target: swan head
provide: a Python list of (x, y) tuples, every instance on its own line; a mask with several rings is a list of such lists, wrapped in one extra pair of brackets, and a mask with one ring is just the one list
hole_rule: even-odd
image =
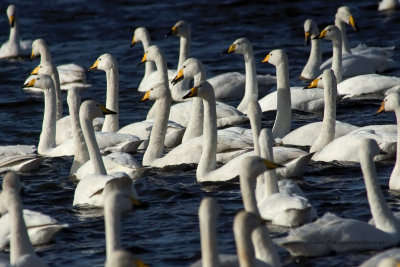
[(155, 61), (158, 57), (163, 56), (162, 50), (156, 45), (152, 45), (150, 46), (149, 46), (142, 59), (140, 63), (143, 63), (149, 61)]
[[(107, 192), (105, 192), (104, 203), (104, 207), (105, 209), (110, 208), (117, 211), (117, 212), (121, 214), (128, 211), (132, 210), (132, 209), (135, 204), (137, 200), (132, 197), (128, 194), (119, 190), (113, 189), (111, 190), (107, 190)], [(106, 191), (106, 187), (104, 190)]]
[(93, 120), (94, 118), (103, 116), (104, 115), (117, 114), (117, 113), (108, 109), (107, 108), (96, 101), (92, 100), (87, 100), (82, 103), (80, 108), (79, 115), (82, 118), (88, 118), (89, 120)]
[(43, 74), (52, 75), (54, 74), (56, 70), (53, 64), (49, 62), (45, 62), (45, 63), (38, 65), (31, 73), (31, 75), (38, 75)]
[(336, 77), (333, 70), (331, 69), (325, 69), (322, 74), (311, 82), (308, 86), (304, 87), (304, 89), (319, 88), (331, 88), (336, 86)]
[(149, 266), (139, 259), (135, 258), (133, 254), (132, 254), (128, 251), (120, 249), (116, 249), (118, 250), (113, 250), (110, 256), (108, 261), (105, 263), (105, 267), (149, 267)]
[(349, 25), (353, 28), (354, 31), (358, 31), (358, 30), (354, 17), (351, 12), (350, 8), (347, 6), (342, 6), (338, 8), (335, 18), (340, 19), (340, 20)]
[(382, 102), (379, 109), (378, 108), (377, 114), (378, 114), (385, 111), (394, 111), (400, 107), (400, 95), (397, 93), (392, 93), (388, 95), (387, 95)]
[(197, 85), (196, 85), (190, 89), (190, 90), (187, 94), (183, 96), (183, 99), (194, 97), (200, 97), (204, 99), (209, 99), (213, 97), (214, 97), (215, 100), (215, 95), (214, 90), (212, 86), (209, 82), (205, 81), (204, 81)]
[(283, 62), (287, 62), (287, 55), (285, 51), (281, 49), (277, 49), (272, 51), (264, 58), (265, 59), (261, 62), (263, 63), (267, 62), (275, 66), (276, 66)]
[(305, 86), (304, 89), (319, 88), (323, 88), (323, 85), (322, 80), (323, 74), (320, 75), (312, 81), (311, 82), (311, 83)]
[(141, 42), (147, 38), (147, 36), (149, 36), (148, 30), (144, 27), (139, 27), (135, 29), (133, 37), (131, 42), (130, 47), (133, 47), (136, 43)]
[(176, 36), (183, 37), (189, 37), (191, 34), (191, 30), (189, 24), (183, 20), (181, 20), (175, 23), (175, 24), (166, 35), (166, 37), (174, 35)]
[(101, 55), (93, 64), (88, 70), (90, 71), (95, 70), (100, 70), (107, 71), (113, 68), (118, 68), (118, 66), (116, 58), (110, 54), (106, 53), (106, 54)]
[(39, 88), (44, 90), (48, 90), (49, 89), (54, 88), (54, 83), (52, 77), (47, 74), (43, 74), (39, 75), (35, 78), (30, 80), (28, 83), (24, 84), (24, 87), (34, 87)]
[(239, 176), (244, 176), (245, 172), (248, 177), (256, 179), (259, 175), (268, 170), (275, 169), (283, 166), (270, 161), (264, 159), (258, 156), (250, 156), (243, 159), (241, 165), (241, 175)]
[(157, 83), (151, 86), (153, 87), (147, 91), (140, 101), (141, 102), (143, 102), (147, 100), (155, 100), (160, 99), (165, 96), (166, 92), (168, 89), (165, 85), (164, 83)]
[(199, 217), (200, 218), (204, 216), (209, 216), (212, 221), (215, 221), (219, 215), (221, 211), (221, 210), (216, 199), (212, 197), (204, 197), (201, 202), (200, 204), (198, 213)]
[(33, 59), (39, 56), (43, 48), (47, 47), (47, 44), (45, 40), (43, 39), (35, 39), (32, 44), (32, 48), (31, 59)]
[(307, 19), (306, 21), (305, 19), (304, 26), (305, 40), (305, 44), (308, 45), (311, 39), (312, 38), (317, 37), (319, 34), (319, 30), (316, 23), (311, 19)]
[(233, 43), (227, 50), (223, 51), (223, 54), (228, 54), (233, 53), (244, 54), (252, 50), (252, 46), (250, 42), (247, 38), (240, 38), (236, 40)]
[(201, 72), (204, 72), (204, 67), (201, 61), (197, 59), (193, 58), (188, 58), (183, 64), (182, 68), (180, 69), (175, 77), (170, 83), (174, 85), (185, 78), (191, 79), (192, 78), (197, 74)]
[(341, 34), (340, 30), (337, 26), (333, 25), (330, 25), (325, 28), (325, 29), (321, 31), (318, 37), (312, 38), (315, 39), (319, 39), (336, 40), (341, 40)]
[(9, 24), (10, 28), (13, 28), (15, 26), (16, 14), (16, 9), (15, 5), (9, 5), (7, 9), (7, 15), (9, 20)]

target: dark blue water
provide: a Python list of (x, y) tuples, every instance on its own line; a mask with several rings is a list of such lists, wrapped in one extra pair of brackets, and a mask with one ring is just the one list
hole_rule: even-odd
[[(177, 65), (179, 38), (163, 36), (177, 20), (183, 19), (190, 23), (192, 30), (192, 46), (191, 55), (203, 61), (209, 76), (229, 71), (244, 71), (243, 58), (236, 55), (223, 55), (219, 53), (239, 37), (247, 37), (253, 44), (257, 63), (272, 49), (283, 48), (289, 55), (291, 85), (301, 85), (297, 78), (308, 57), (308, 48), (303, 45), (303, 23), (306, 18), (314, 18), (321, 28), (333, 23), (333, 17), (341, 1), (322, 1), (318, 0), (298, 1), (178, 1), (172, 4), (161, 1), (95, 1), (61, 0), (57, 1), (15, 1), (20, 17), (22, 39), (44, 38), (48, 42), (55, 65), (73, 62), (88, 68), (102, 53), (111, 53), (118, 59), (120, 74), (120, 125), (144, 119), (151, 103), (138, 104), (139, 95), (135, 90), (143, 74), (143, 66), (138, 64), (143, 54), (141, 46), (129, 47), (135, 27), (144, 26), (150, 30), (153, 41), (163, 49), (170, 69)], [(125, 215), (122, 221), (122, 233), (123, 245), (152, 266), (186, 266), (200, 258), (200, 246), (197, 211), (201, 199), (205, 196), (215, 196), (223, 210), (218, 222), (218, 245), (221, 253), (235, 253), (232, 226), (233, 215), (242, 208), (238, 181), (204, 187), (196, 182), (195, 171), (161, 173), (151, 171), (135, 184), (142, 199), (149, 207), (135, 210)], [(76, 182), (68, 177), (72, 158), (48, 158), (37, 171), (21, 176), (25, 189), (21, 196), (25, 207), (51, 215), (62, 222), (70, 224), (70, 228), (61, 232), (53, 243), (38, 248), (38, 254), (52, 266), (102, 266), (105, 259), (104, 223), (101, 209), (81, 209), (71, 207)], [(0, 144), (37, 144), (41, 128), (43, 109), (43, 100), (41, 96), (27, 94), (22, 91), (23, 80), (38, 63), (37, 61), (0, 61)], [(299, 183), (320, 215), (329, 211), (345, 217), (368, 220), (370, 216), (363, 180), (359, 166), (347, 167), (330, 167), (313, 164), (307, 171)], [(356, 33), (349, 31), (349, 40), (353, 48), (361, 41), (371, 45), (381, 46), (396, 45), (394, 60), (399, 61), (400, 11), (390, 14), (380, 14), (376, 11), (377, 1), (346, 1), (353, 9), (360, 31)], [(394, 114), (386, 113), (380, 116), (371, 116), (379, 106), (379, 100), (360, 100), (341, 103), (338, 108), (338, 120), (360, 125), (395, 123)], [(286, 266), (348, 266), (357, 265), (377, 252), (348, 253), (316, 258), (294, 258), (282, 249), (278, 249), (281, 259)], [(88, 74), (88, 80), (93, 86), (81, 93), (82, 97), (105, 102), (105, 73), (100, 71)], [(378, 164), (379, 181), (389, 204), (393, 210), (399, 210), (399, 194), (388, 190), (388, 179), (394, 162)], [(0, 41), (8, 39), (8, 23), (5, 13), (8, 3), (1, 1), (0, 6)], [(321, 118), (322, 114), (295, 114), (293, 128)], [(267, 64), (257, 64), (258, 73), (275, 73), (274, 66)], [(274, 119), (274, 113), (265, 113), (263, 117), (263, 127), (271, 127)], [(272, 236), (280, 236), (283, 229), (270, 226)], [(323, 42), (324, 51), (331, 51), (331, 42)], [(400, 76), (400, 69), (393, 69), (386, 74)], [(231, 100), (231, 104), (238, 104), (238, 100)]]

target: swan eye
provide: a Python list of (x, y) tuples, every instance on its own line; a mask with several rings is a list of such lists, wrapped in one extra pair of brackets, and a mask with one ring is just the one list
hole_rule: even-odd
[(186, 68), (186, 66), (183, 66), (183, 68)]
[(42, 68), (42, 66), (38, 67), (41, 68)]

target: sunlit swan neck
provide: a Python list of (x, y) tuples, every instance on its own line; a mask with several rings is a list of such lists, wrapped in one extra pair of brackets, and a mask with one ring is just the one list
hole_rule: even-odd
[(56, 67), (50, 62), (46, 62), (46, 63), (40, 66), (38, 74), (45, 74), (50, 75), (54, 83), (55, 88), (55, 92), (57, 104), (57, 109), (56, 120), (59, 120), (63, 115), (63, 107), (61, 91), (60, 87), (59, 74)]
[(56, 145), (55, 139), (56, 135), (56, 99), (55, 92), (54, 83), (51, 83), (48, 89), (44, 89), (44, 102), (45, 100), (44, 114), (42, 128), (42, 133), (41, 131), (38, 147), (38, 153), (43, 154), (50, 149), (54, 148)]
[(27, 231), (25, 222), (23, 216), (22, 208), (22, 204), (20, 198), (18, 194), (15, 190), (11, 190), (6, 193), (10, 199), (8, 208), (10, 223), (10, 263), (15, 264), (18, 259), (22, 256), (26, 254), (34, 253)]
[(400, 190), (400, 180), (399, 182), (400, 176), (400, 106), (397, 106), (394, 110), (396, 115), (397, 127), (397, 131), (398, 139), (397, 144), (396, 161), (395, 165), (389, 180), (389, 188), (392, 189), (396, 190)]
[(112, 62), (112, 67), (106, 70), (107, 90), (106, 103), (106, 107), (111, 110), (118, 114), (107, 115), (104, 121), (103, 127), (102, 128), (102, 132), (117, 132), (119, 129), (119, 114), (118, 116), (119, 110), (119, 78), (118, 65), (117, 60), (113, 57), (109, 58)]
[(341, 46), (342, 42), (342, 38), (340, 34), (339, 34), (335, 36), (337, 37), (333, 39), (332, 40), (333, 49), (332, 64), (332, 69), (334, 72), (336, 77), (337, 83), (340, 83), (342, 80), (342, 50)]
[(324, 71), (323, 77), (324, 91), (324, 115), (321, 129), (319, 135), (310, 149), (310, 152), (315, 152), (321, 150), (334, 139), (335, 134), (336, 116), (336, 102), (337, 90), (336, 79), (331, 69)]
[(199, 210), (200, 229), (201, 241), (201, 249), (203, 266), (210, 266), (215, 267), (220, 266), (218, 255), (217, 242), (217, 235), (216, 224), (218, 215), (217, 208), (217, 204), (215, 199), (210, 198), (206, 198), (202, 200)]
[[(272, 132), (269, 128), (265, 128), (261, 130), (259, 139), (261, 156), (263, 158), (273, 162), (274, 161), (273, 152), (273, 148), (274, 140)], [(263, 187), (261, 190), (263, 193), (262, 199), (266, 198), (275, 193), (278, 193), (279, 191), (277, 175), (275, 170), (270, 170), (265, 172), (261, 175), (264, 179)]]
[(344, 21), (340, 19), (338, 14), (336, 14), (335, 17), (335, 26), (337, 26), (341, 32), (342, 42), (341, 46), (341, 50), (343, 54), (351, 54), (351, 51), (348, 42), (346, 31), (346, 25)]
[(256, 155), (260, 156), (259, 136), (261, 129), (261, 115), (262, 113), (261, 108), (257, 100), (253, 101), (250, 101), (247, 107), (247, 114), (249, 118), (253, 137), (254, 149)]
[[(311, 49), (310, 53), (309, 58), (301, 74), (301, 76), (306, 77), (304, 78), (311, 79), (315, 78), (319, 75), (320, 71), (320, 67), (322, 62), (322, 55), (321, 40), (319, 39), (311, 39)], [(311, 77), (308, 76), (308, 74), (311, 74)]]
[(264, 225), (260, 225), (253, 230), (252, 235), (252, 239), (254, 247), (256, 259), (258, 259), (266, 263), (270, 264), (270, 266), (278, 267), (282, 266), (274, 245), (270, 237), (269, 229)]
[(372, 157), (376, 155), (371, 152), (370, 146), (362, 146), (360, 150), (360, 162), (362, 171), (364, 178), (367, 194), (369, 204), (373, 219), (374, 219), (376, 228), (389, 233), (399, 233), (400, 228), (398, 223), (392, 214), (386, 202), (379, 184), (378, 183), (375, 164)]
[(104, 206), (105, 233), (106, 237), (106, 261), (109, 262), (111, 261), (110, 257), (113, 252), (121, 248), (120, 234), (121, 224), (121, 212), (119, 212), (117, 207), (118, 203), (115, 202), (105, 201)]
[(79, 113), (80, 122), (86, 143), (93, 169), (93, 174), (107, 175), (107, 173), (101, 156), (99, 147), (96, 141), (94, 128), (92, 123), (93, 119), (90, 116), (89, 111), (86, 107), (85, 102), (81, 106)]
[(211, 85), (207, 81), (203, 83), (204, 87), (206, 82), (210, 88), (207, 95), (203, 97), (204, 113), (204, 119), (203, 126), (204, 124), (203, 137), (203, 147), (200, 160), (197, 168), (196, 175), (201, 180), (202, 177), (206, 177), (208, 173), (216, 169), (216, 158), (217, 136), (217, 131), (216, 108), (215, 95)]
[(253, 214), (245, 211), (241, 211), (235, 216), (233, 229), (237, 251), (237, 254), (239, 261), (241, 267), (252, 267), (256, 266), (255, 261), (255, 254), (254, 249), (251, 238), (251, 234), (253, 229), (257, 226), (257, 222), (255, 220), (258, 218)]
[(9, 39), (9, 47), (12, 47), (14, 51), (11, 53), (16, 56), (17, 56), (21, 54), (20, 43), (19, 24), (18, 19), (17, 17), (14, 21), (14, 28), (13, 26), (10, 30)]
[(260, 216), (259, 210), (258, 210), (256, 198), (255, 194), (256, 184), (256, 177), (251, 176), (255, 174), (249, 169), (251, 166), (249, 167), (246, 165), (248, 168), (244, 167), (243, 163), (242, 162), (242, 167), (240, 171), (240, 188), (244, 207), (247, 212), (251, 212), (257, 215), (258, 216)]
[(253, 46), (249, 45), (244, 54), (245, 66), (245, 94), (242, 100), (238, 106), (237, 109), (242, 112), (245, 113), (247, 110), (247, 104), (248, 106), (249, 101), (257, 101), (258, 99), (258, 86), (256, 70), (255, 61), (252, 47)]
[[(144, 50), (145, 51), (147, 51), (148, 47), (149, 47), (151, 42), (149, 33), (146, 28), (145, 30), (143, 27), (144, 31), (143, 29), (141, 36), (142, 37), (141, 39)], [(155, 63), (151, 61), (147, 61), (145, 64), (145, 71), (144, 78), (148, 77), (150, 74), (156, 70), (155, 65)]]
[(40, 64), (44, 64), (46, 62), (51, 62), (52, 60), (50, 51), (45, 41), (41, 42), (40, 42), (38, 46), (38, 50), (40, 55)]
[(284, 54), (281, 61), (276, 65), (277, 87), (277, 112), (275, 122), (272, 130), (274, 138), (281, 138), (290, 132), (291, 126), (291, 99), (290, 92), (289, 75), (288, 60), (286, 54)]
[(73, 89), (68, 90), (68, 94), (67, 99), (69, 109), (72, 131), (74, 141), (75, 153), (73, 163), (70, 170), (71, 174), (76, 172), (82, 165), (90, 159), (88, 151), (84, 137), (82, 131), (79, 120), (79, 108), (81, 101), (80, 95), (75, 88), (71, 88)]
[(191, 35), (189, 30), (189, 34), (182, 35), (180, 38), (180, 50), (178, 64), (177, 71), (179, 71), (182, 67), (185, 61), (189, 58), (191, 41)]

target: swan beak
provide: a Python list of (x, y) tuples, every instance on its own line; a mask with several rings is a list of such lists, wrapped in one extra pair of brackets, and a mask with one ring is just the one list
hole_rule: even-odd
[(317, 78), (313, 80), (309, 85), (304, 87), (304, 89), (318, 88), (317, 87), (318, 83), (320, 79), (321, 78)]
[(353, 16), (350, 16), (349, 19), (349, 23), (351, 27), (352, 27), (354, 31), (358, 31), (358, 27), (356, 25), (355, 20)]
[(34, 54), (33, 49), (31, 53), (30, 59), (35, 59), (37, 56)]
[(174, 85), (176, 84), (180, 81), (184, 79), (183, 68), (180, 70), (179, 71), (176, 76), (171, 82), (172, 85)]
[(134, 34), (131, 42), (130, 47), (131, 49), (135, 44), (135, 36)]
[(88, 70), (89, 71), (97, 70), (98, 65), (99, 61), (99, 59), (97, 59), (94, 63)]
[(40, 67), (40, 65), (39, 65), (33, 69), (31, 73), (31, 75), (37, 75)]
[(11, 28), (13, 28), (15, 24), (15, 16), (13, 15), (9, 17), (9, 24)]
[(227, 54), (234, 53), (236, 51), (237, 47), (237, 46), (236, 44), (232, 44), (228, 49), (223, 51), (223, 54)]
[(33, 79), (28, 82), (29, 83), (24, 84), (24, 87), (34, 87), (34, 85), (36, 81), (36, 79)]
[(325, 38), (327, 34), (327, 30), (322, 30), (324, 31), (321, 31), (320, 35), (316, 37), (311, 38), (313, 39), (321, 39)]
[(140, 101), (141, 102), (145, 102), (143, 101), (149, 100), (150, 96), (150, 94), (151, 90), (148, 90), (145, 94)]
[(305, 46), (308, 46), (310, 42), (311, 36), (310, 32), (305, 32)]
[(142, 204), (139, 200), (131, 196), (129, 197), (131, 202), (133, 206), (141, 206)]
[(385, 111), (385, 101), (383, 101), (380, 106), (380, 107), (376, 113), (377, 114), (381, 113), (381, 112)]
[(103, 115), (108, 115), (117, 114), (117, 113), (108, 109), (104, 106), (100, 105), (100, 107), (103, 113)]
[(140, 267), (150, 267), (150, 266), (146, 264), (142, 261), (139, 259), (133, 259), (133, 266)]
[(140, 63), (138, 64), (141, 64), (147, 62), (147, 53), (146, 51)]
[(178, 31), (177, 27), (173, 26), (175, 27), (170, 28), (172, 29), (164, 36), (166, 37), (174, 35), (176, 35)]
[(267, 160), (263, 160), (264, 164), (266, 165), (268, 169), (274, 169), (282, 167), (283, 167), (285, 166), (272, 162)]
[(196, 87), (192, 87), (189, 92), (190, 93), (187, 93), (184, 97), (183, 95), (183, 99), (184, 99), (197, 96), (198, 92), (198, 87), (194, 86)]
[(262, 62), (263, 63), (269, 62), (268, 61), (270, 57), (270, 54), (268, 54), (264, 59)]

